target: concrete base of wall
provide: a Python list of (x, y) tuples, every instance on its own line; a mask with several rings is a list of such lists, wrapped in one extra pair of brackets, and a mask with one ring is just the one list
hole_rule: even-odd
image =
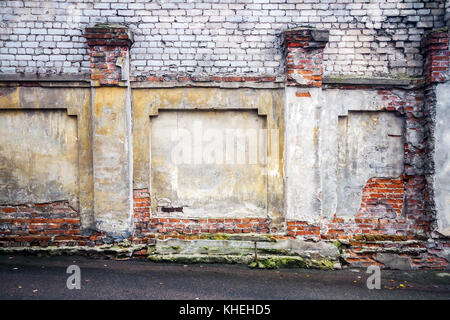
[(293, 268), (322, 269), (329, 270), (347, 268), (365, 268), (369, 265), (378, 264), (381, 268), (401, 270), (430, 269), (449, 269), (440, 259), (446, 258), (430, 255), (425, 241), (416, 240), (392, 241), (358, 241), (322, 241), (318, 242), (295, 239), (276, 239), (269, 237), (254, 235), (237, 236), (230, 235), (234, 240), (229, 239), (225, 240), (202, 239), (192, 240), (170, 239), (163, 240), (157, 239), (150, 239), (145, 243), (138, 243), (125, 240), (121, 242), (96, 246), (24, 247), (10, 247), (0, 248), (0, 254), (23, 254), (49, 256), (70, 255), (80, 255), (96, 258), (125, 259), (146, 259), (153, 262), (170, 262), (190, 264), (197, 263), (212, 263), (245, 264), (252, 268), (270, 269), (279, 268)]
[(10, 254), (14, 253), (46, 255), (50, 256), (59, 255), (85, 255), (93, 257), (109, 257), (115, 259), (144, 258), (154, 262), (199, 263), (215, 263), (246, 264), (253, 268), (292, 268), (341, 269), (339, 249), (332, 243), (317, 242), (317, 243), (300, 240), (294, 240), (290, 239), (277, 241), (266, 238), (259, 241), (241, 240), (211, 240), (207, 239), (191, 240), (181, 240), (177, 239), (157, 240), (150, 244), (132, 244), (126, 241), (120, 243), (95, 247), (80, 246), (72, 247), (30, 247), (0, 248), (0, 254)]

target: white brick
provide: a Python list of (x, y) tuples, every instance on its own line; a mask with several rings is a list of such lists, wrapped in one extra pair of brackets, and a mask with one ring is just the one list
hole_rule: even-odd
[[(250, 72), (266, 74), (283, 74), (278, 37), (283, 30), (307, 24), (317, 28), (332, 30), (325, 53), (324, 70), (333, 73), (353, 73), (361, 75), (369, 75), (375, 72), (390, 72), (389, 65), (398, 72), (405, 69), (409, 73), (420, 72), (421, 57), (412, 57), (420, 52), (420, 43), (425, 29), (443, 26), (441, 19), (446, 11), (434, 1), (423, 2), (419, 0), (402, 1), (394, 0), (372, 2), (359, 0), (350, 1), (286, 0), (212, 1), (191, 0), (169, 1), (161, 3), (136, 0), (109, 0), (89, 2), (81, 1), (75, 3), (82, 13), (77, 26), (68, 28), (68, 21), (65, 13), (70, 3), (53, 0), (57, 9), (44, 14), (42, 3), (26, 0), (24, 6), (8, 7), (12, 2), (0, 2), (1, 18), (7, 25), (8, 33), (0, 33), (0, 52), (18, 59), (0, 59), (0, 65), (23, 71), (35, 67), (37, 72), (73, 72), (77, 70), (89, 70), (88, 49), (83, 34), (84, 27), (99, 22), (126, 24), (134, 31), (135, 39), (132, 49), (132, 74), (151, 71), (163, 74), (167, 72), (233, 73)], [(392, 37), (378, 38), (379, 43), (375, 42), (376, 31), (385, 28), (395, 32)], [(393, 63), (396, 58), (405, 61), (402, 66)], [(417, 27), (404, 27), (404, 20)], [(387, 55), (380, 60), (380, 53)], [(393, 50), (394, 46), (402, 50)]]

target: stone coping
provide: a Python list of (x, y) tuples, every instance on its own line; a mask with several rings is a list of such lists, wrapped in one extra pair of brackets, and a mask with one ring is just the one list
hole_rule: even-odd
[[(231, 81), (158, 81), (130, 81), (132, 88), (160, 88), (193, 87), (208, 87), (231, 88), (259, 88), (264, 89), (281, 88), (285, 88), (285, 82), (277, 78), (272, 81), (240, 81), (232, 81), (234, 77), (230, 77)], [(97, 86), (91, 82), (89, 74), (69, 75), (48, 75), (32, 74), (28, 75), (24, 74), (0, 74), (0, 84), (5, 83), (10, 86), (12, 84), (20, 87), (23, 83), (34, 84), (45, 87), (86, 87)], [(347, 77), (323, 76), (323, 85), (345, 85), (388, 86), (399, 86), (406, 87), (423, 83), (423, 78), (369, 78)]]

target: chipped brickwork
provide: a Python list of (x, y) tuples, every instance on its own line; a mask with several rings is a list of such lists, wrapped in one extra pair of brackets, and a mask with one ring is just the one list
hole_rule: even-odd
[[(398, 258), (403, 260), (414, 269), (445, 269), (448, 263), (444, 258), (437, 256), (443, 248), (437, 249), (432, 249), (426, 241), (412, 240), (400, 237), (359, 237), (349, 241), (347, 246), (345, 244), (343, 250), (346, 257), (345, 260), (350, 266), (359, 267), (366, 267), (370, 265), (375, 265), (384, 266), (380, 257), (381, 253), (395, 254)], [(449, 246), (447, 242), (446, 246)]]
[(252, 233), (269, 233), (269, 223), (267, 218), (217, 218), (199, 219), (189, 218), (185, 219), (181, 218), (155, 218), (150, 220), (150, 229), (148, 230), (170, 236), (171, 235), (193, 235), (202, 233), (206, 234), (225, 233), (229, 234)]
[(337, 214), (332, 223), (327, 225), (327, 231), (324, 236), (329, 239), (351, 239), (359, 235), (389, 235), (406, 236), (412, 239), (416, 237), (424, 237), (429, 234), (431, 218), (424, 209), (424, 201), (420, 195), (425, 188), (425, 182), (423, 177), (411, 177), (406, 180), (402, 177), (398, 178), (373, 178), (368, 181), (364, 187), (361, 205), (358, 213), (354, 218), (344, 219)]
[[(363, 189), (361, 207), (358, 213), (357, 217), (361, 216), (394, 218), (399, 217), (403, 214), (405, 187), (403, 179), (375, 178), (371, 178), (367, 183)], [(363, 228), (365, 226), (359, 226)]]
[(265, 218), (244, 218), (240, 219), (232, 218), (208, 218), (204, 219), (184, 218), (161, 217), (155, 218), (151, 218), (150, 209), (150, 195), (147, 189), (136, 189), (134, 192), (134, 216), (135, 234), (136, 238), (162, 236), (162, 238), (169, 238), (174, 236), (178, 238), (195, 235), (204, 234), (227, 233), (233, 234), (250, 233), (270, 233), (269, 220)]
[(42, 246), (53, 245), (76, 239), (80, 234), (80, 218), (78, 213), (75, 209), (71, 207), (67, 201), (57, 201), (59, 202), (18, 205), (0, 205), (0, 246), (20, 246), (26, 244)]
[(134, 226), (135, 234), (140, 235), (149, 231), (150, 225), (150, 194), (148, 189), (135, 189), (133, 192), (133, 200)]
[[(304, 221), (287, 221), (287, 236), (305, 239), (339, 241), (345, 244), (343, 248), (345, 262), (352, 266), (366, 266), (372, 264), (382, 265), (377, 255), (382, 252), (395, 254), (405, 257), (414, 268), (445, 268), (449, 263), (442, 257), (450, 245), (447, 239), (435, 239), (431, 242), (426, 241), (433, 235), (433, 224), (436, 218), (434, 213), (429, 204), (431, 187), (425, 176), (429, 171), (427, 160), (428, 156), (426, 103), (430, 95), (422, 90), (423, 81), (412, 82), (413, 87), (409, 89), (395, 88), (391, 89), (360, 85), (339, 85), (333, 86), (345, 90), (367, 89), (377, 90), (377, 94), (385, 104), (384, 111), (395, 112), (405, 118), (405, 131), (403, 135), (405, 140), (404, 169), (404, 175), (397, 178), (374, 177), (368, 180), (363, 190), (361, 205), (359, 212), (352, 218), (341, 218), (338, 211), (331, 222), (324, 221), (319, 224), (311, 224)], [(303, 92), (296, 92), (297, 97), (303, 96)]]
[(123, 72), (122, 68), (126, 66), (128, 62), (128, 50), (132, 43), (132, 38), (126, 27), (102, 26), (86, 28), (85, 36), (90, 48), (90, 60), (91, 64), (90, 73), (92, 80), (98, 80), (101, 85), (117, 85), (123, 79)]
[(448, 72), (450, 60), (449, 41), (449, 33), (448, 28), (446, 30), (430, 32), (424, 39), (422, 45), (424, 57), (424, 75), (428, 83), (438, 83), (445, 82), (449, 76)]
[(319, 87), (322, 85), (323, 65), (323, 52), (328, 40), (328, 31), (314, 31), (310, 29), (300, 29), (298, 30), (290, 30), (284, 32), (282, 38), (285, 58), (286, 78), (286, 84), (289, 86), (314, 87)]
[(321, 229), (320, 225), (311, 225), (304, 221), (287, 221), (287, 235), (291, 237), (301, 237), (306, 239), (310, 239), (319, 240), (321, 237)]

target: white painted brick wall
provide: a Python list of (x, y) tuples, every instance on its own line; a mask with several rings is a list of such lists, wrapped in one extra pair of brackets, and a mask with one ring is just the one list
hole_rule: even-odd
[(444, 23), (445, 25), (450, 27), (450, 0), (445, 0), (445, 10)]
[(115, 23), (126, 24), (135, 33), (135, 42), (131, 50), (131, 71), (134, 76), (191, 74), (196, 75), (282, 75), (283, 69), (279, 36), (283, 30), (300, 26), (309, 26), (330, 30), (330, 41), (325, 50), (324, 59), (325, 75), (383, 76), (406, 75), (417, 76), (422, 74), (422, 59), (419, 48), (423, 32), (434, 27), (441, 27), (447, 23), (450, 9), (449, 0), (153, 0), (88, 0), (54, 1), (26, 0), (22, 1), (0, 1), (0, 73), (87, 73), (89, 69), (89, 59), (86, 41), (83, 35), (84, 27), (98, 23)]

